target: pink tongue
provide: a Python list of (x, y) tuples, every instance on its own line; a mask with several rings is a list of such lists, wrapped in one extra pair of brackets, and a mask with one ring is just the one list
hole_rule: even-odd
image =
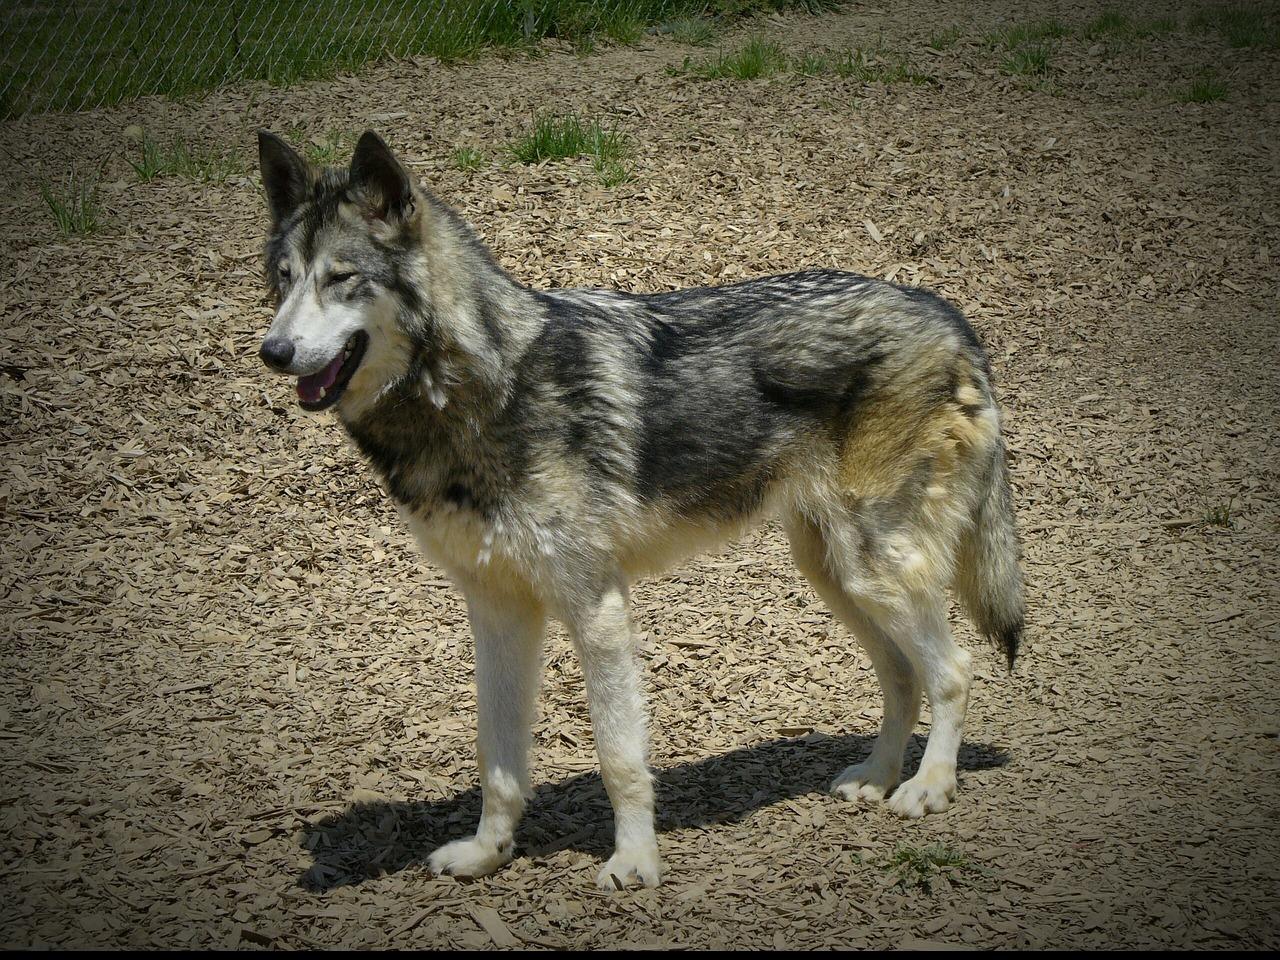
[(297, 392), (300, 399), (306, 402), (313, 403), (320, 400), (323, 390), (333, 385), (343, 365), (344, 357), (340, 352), (326, 368), (314, 374), (298, 378)]

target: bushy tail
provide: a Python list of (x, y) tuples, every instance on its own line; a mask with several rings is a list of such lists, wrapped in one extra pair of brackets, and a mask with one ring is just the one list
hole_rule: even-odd
[(989, 487), (975, 512), (975, 523), (962, 539), (959, 553), (955, 588), (980, 633), (997, 644), (1004, 652), (1012, 671), (1022, 636), (1025, 612), (1024, 591), (1008, 476), (1002, 443), (995, 451)]

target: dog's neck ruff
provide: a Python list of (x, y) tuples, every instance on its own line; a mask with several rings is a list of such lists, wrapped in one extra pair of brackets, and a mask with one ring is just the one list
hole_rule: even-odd
[[(454, 500), (483, 514), (502, 499), (504, 482), (517, 455), (507, 449), (494, 425), (503, 418), (514, 388), (520, 358), (539, 326), (540, 311), (536, 295), (503, 272), (480, 243), (444, 206), (433, 203), (435, 232), (424, 239), (428, 290), (415, 288), (401, 296), (400, 326), (411, 338), (411, 351), (402, 373), (382, 387), (374, 399), (354, 416), (341, 418), (346, 430), (386, 484), (393, 499), (416, 512), (429, 512), (438, 502)], [(442, 288), (449, 291), (449, 297), (428, 296)]]

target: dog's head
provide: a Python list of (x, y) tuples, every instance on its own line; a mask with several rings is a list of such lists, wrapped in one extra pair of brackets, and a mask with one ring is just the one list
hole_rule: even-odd
[(423, 203), (410, 178), (384, 142), (370, 130), (361, 137), (348, 168), (314, 168), (279, 137), (264, 131), (258, 133), (261, 171), (272, 222), (266, 246), (266, 274), (278, 310), (259, 350), (262, 361), (275, 371), (297, 377), (298, 404), (307, 411), (320, 411), (340, 404), (344, 414), (359, 407), (404, 373), (412, 346), (401, 322), (407, 296), (411, 298)]

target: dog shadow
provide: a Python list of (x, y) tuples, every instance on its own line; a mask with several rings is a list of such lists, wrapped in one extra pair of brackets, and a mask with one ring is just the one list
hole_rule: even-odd
[[(815, 732), (802, 737), (772, 740), (712, 757), (656, 770), (657, 829), (662, 831), (735, 822), (758, 810), (792, 798), (826, 792), (838, 771), (868, 754), (874, 736), (853, 734), (833, 736)], [(359, 803), (310, 825), (301, 838), (301, 845), (310, 852), (314, 863), (300, 876), (300, 885), (316, 893), (359, 883), (422, 863), (441, 844), (473, 833), (481, 811), (480, 788), (474, 787), (445, 800)], [(537, 787), (517, 834), (517, 854), (538, 859), (567, 848), (602, 857), (612, 848), (612, 811), (599, 774), (593, 771)], [(1005, 749), (987, 744), (965, 743), (959, 752), (958, 769), (972, 771), (1002, 767), (1010, 759)], [(915, 735), (907, 752), (909, 776), (923, 750), (924, 738)]]

